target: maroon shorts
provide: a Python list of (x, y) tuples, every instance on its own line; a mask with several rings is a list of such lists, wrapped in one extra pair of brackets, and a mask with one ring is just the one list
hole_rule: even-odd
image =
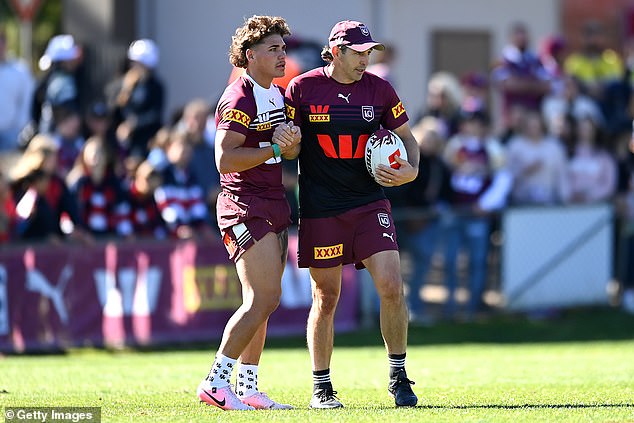
[(300, 218), (299, 230), (298, 267), (304, 267), (325, 268), (354, 263), (357, 269), (363, 268), (362, 260), (367, 258), (378, 252), (389, 250), (398, 250), (395, 227), (391, 214), (391, 207), (388, 200), (379, 200), (332, 217), (318, 218)]
[(277, 200), (261, 198), (254, 196), (245, 196), (239, 197), (223, 191), (218, 196), (216, 207), (218, 224), (222, 235), (223, 241), (231, 260), (237, 261), (247, 249), (251, 247), (255, 241), (262, 239), (269, 232), (279, 234), (285, 231), (291, 223), (290, 216), (290, 208), (286, 198)]

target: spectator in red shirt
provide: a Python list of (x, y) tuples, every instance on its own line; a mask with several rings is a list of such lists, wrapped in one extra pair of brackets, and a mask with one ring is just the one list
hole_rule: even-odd
[(115, 236), (128, 237), (132, 235), (132, 225), (129, 218), (130, 208), (123, 190), (122, 180), (113, 173), (112, 157), (102, 138), (92, 137), (87, 141), (76, 162), (74, 170), (81, 175), (71, 187), (71, 191), (76, 197), (82, 219), (93, 234), (97, 236)]
[(132, 224), (135, 237), (153, 237), (157, 239), (164, 239), (167, 235), (167, 231), (163, 221), (154, 197), (154, 192), (162, 183), (162, 178), (161, 174), (150, 162), (146, 160), (137, 167), (133, 178), (129, 183), (127, 188), (128, 200), (130, 204), (130, 217)]

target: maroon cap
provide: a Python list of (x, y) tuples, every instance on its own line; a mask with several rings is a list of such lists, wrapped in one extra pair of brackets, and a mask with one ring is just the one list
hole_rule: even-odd
[(362, 52), (372, 48), (379, 50), (384, 50), (384, 45), (373, 40), (366, 25), (361, 22), (346, 20), (338, 23), (332, 28), (329, 39), (329, 47), (331, 48), (335, 46), (344, 45), (358, 52)]

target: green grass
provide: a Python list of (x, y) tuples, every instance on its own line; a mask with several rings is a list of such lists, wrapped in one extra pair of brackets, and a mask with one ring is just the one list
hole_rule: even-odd
[(148, 351), (75, 350), (63, 355), (8, 356), (0, 360), (0, 406), (101, 406), (103, 421), (216, 421), (247, 422), (270, 421), (350, 422), (529, 421), (634, 421), (634, 318), (613, 310), (583, 310), (548, 321), (531, 321), (509, 317), (499, 317), (486, 322), (466, 324), (447, 324), (411, 330), (407, 362), (409, 376), (418, 383), (414, 387), (420, 399), (418, 408), (396, 409), (386, 391), (387, 377), (386, 357), (377, 330), (337, 336), (331, 378), (346, 409), (315, 411), (307, 408), (312, 386), (309, 358), (302, 339), (271, 339), (264, 353), (260, 370), (260, 387), (272, 397), (296, 406), (292, 411), (223, 412), (200, 404), (195, 397), (195, 387), (209, 367), (216, 344), (207, 346), (195, 345), (186, 349), (170, 348)]

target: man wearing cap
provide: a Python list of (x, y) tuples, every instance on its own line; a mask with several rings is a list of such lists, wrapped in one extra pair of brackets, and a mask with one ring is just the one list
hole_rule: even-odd
[(40, 69), (47, 72), (39, 84), (36, 93), (33, 116), (39, 123), (39, 133), (52, 133), (55, 128), (53, 113), (55, 109), (65, 108), (79, 113), (80, 107), (80, 98), (75, 75), (82, 53), (80, 47), (76, 44), (72, 35), (64, 34), (52, 37), (43, 55), (38, 62)]
[(154, 71), (159, 62), (159, 48), (153, 40), (147, 39), (140, 39), (132, 42), (128, 50), (127, 56), (131, 63), (130, 68), (123, 77), (121, 87), (116, 99), (116, 107), (114, 113), (114, 121), (118, 140), (127, 150), (129, 154), (147, 155), (148, 151), (148, 142), (162, 126), (162, 118), (164, 107), (165, 88), (163, 83), (158, 77)]
[[(302, 130), (302, 145), (299, 157), (299, 191), (300, 213), (299, 238), (299, 267), (309, 267), (312, 279), (313, 303), (308, 320), (307, 339), (312, 362), (314, 387), (310, 408), (338, 408), (343, 406), (337, 398), (330, 379), (330, 361), (333, 349), (334, 317), (341, 287), (342, 265), (354, 263), (357, 268), (368, 267), (381, 300), (380, 312), (381, 328), (387, 350), (390, 367), (389, 393), (395, 397), (396, 406), (415, 406), (417, 400), (405, 371), (408, 313), (404, 296), (396, 234), (389, 203), (381, 186), (398, 186), (415, 180), (418, 172), (419, 150), (409, 127), (407, 114), (397, 94), (389, 82), (366, 71), (372, 50), (383, 50), (383, 45), (373, 40), (366, 25), (355, 21), (341, 21), (334, 26), (321, 56), (329, 65), (305, 73), (292, 80), (286, 91), (287, 115)], [(405, 143), (409, 161), (397, 158), (400, 169), (380, 167), (376, 182), (365, 169), (364, 157), (365, 145), (370, 135), (381, 127), (394, 131)]]

